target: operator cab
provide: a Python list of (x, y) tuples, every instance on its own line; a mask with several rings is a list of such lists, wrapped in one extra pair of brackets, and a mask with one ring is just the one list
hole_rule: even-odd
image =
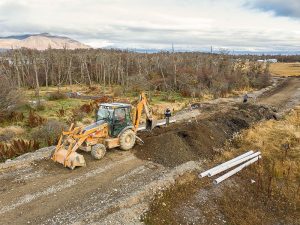
[(110, 135), (115, 137), (118, 136), (123, 129), (129, 126), (132, 126), (131, 113), (131, 106), (130, 104), (120, 103), (102, 103), (104, 104), (100, 104), (96, 117), (96, 122), (103, 121), (107, 122), (109, 125), (109, 129)]

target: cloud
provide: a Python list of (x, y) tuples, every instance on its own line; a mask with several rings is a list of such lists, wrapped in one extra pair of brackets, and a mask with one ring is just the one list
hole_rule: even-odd
[(270, 11), (275, 13), (275, 15), (280, 16), (292, 17), (296, 18), (300, 18), (300, 1), (298, 0), (283, 0), (285, 1), (279, 0), (251, 0), (246, 3), (248, 6), (259, 9), (265, 11)]
[[(200, 50), (209, 49), (212, 44), (215, 48), (225, 48), (239, 50), (253, 49), (257, 50), (292, 49), (300, 47), (299, 38), (300, 21), (288, 19), (283, 17), (274, 17), (272, 13), (250, 9), (252, 8), (244, 7), (247, 0), (154, 0), (150, 1), (146, 0), (54, 0), (50, 1), (30, 0), (0, 0), (0, 36), (4, 36), (28, 33), (39, 33), (46, 32), (59, 35), (65, 35), (96, 47), (141, 48), (165, 48), (170, 49), (173, 42), (176, 49)], [(258, 3), (263, 1), (254, 1)]]

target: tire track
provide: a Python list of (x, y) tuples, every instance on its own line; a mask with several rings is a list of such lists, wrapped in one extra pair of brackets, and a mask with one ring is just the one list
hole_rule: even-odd
[(137, 158), (133, 156), (129, 156), (129, 157), (123, 159), (119, 161), (114, 162), (104, 167), (99, 168), (79, 176), (75, 178), (71, 178), (63, 182), (55, 184), (43, 191), (37, 192), (33, 194), (28, 194), (19, 198), (19, 200), (11, 204), (6, 206), (2, 206), (0, 210), (0, 215), (8, 212), (15, 209), (20, 206), (26, 204), (43, 196), (45, 196), (59, 192), (67, 188), (69, 188), (78, 184), (79, 183), (89, 179), (97, 175), (105, 172), (117, 166), (120, 166), (120, 164), (136, 159)]

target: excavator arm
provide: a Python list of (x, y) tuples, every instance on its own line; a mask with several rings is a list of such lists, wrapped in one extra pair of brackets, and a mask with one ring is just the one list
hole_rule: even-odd
[(142, 113), (143, 109), (146, 115), (146, 129), (152, 129), (153, 127), (153, 119), (152, 114), (149, 107), (148, 102), (148, 101), (144, 92), (142, 92), (139, 97), (139, 100), (135, 109), (133, 116), (133, 121), (134, 131), (137, 132), (141, 118)]

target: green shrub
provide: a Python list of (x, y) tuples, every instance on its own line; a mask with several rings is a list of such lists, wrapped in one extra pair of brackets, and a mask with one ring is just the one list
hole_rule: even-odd
[(51, 102), (52, 101), (63, 99), (66, 99), (67, 97), (68, 96), (64, 93), (60, 92), (50, 92), (52, 93), (48, 93), (48, 98)]
[(32, 130), (31, 136), (33, 139), (38, 141), (44, 144), (49, 146), (57, 144), (59, 138), (63, 130), (67, 130), (67, 125), (63, 122), (57, 121), (59, 120), (52, 120), (54, 119), (50, 120), (43, 125), (36, 128)]

